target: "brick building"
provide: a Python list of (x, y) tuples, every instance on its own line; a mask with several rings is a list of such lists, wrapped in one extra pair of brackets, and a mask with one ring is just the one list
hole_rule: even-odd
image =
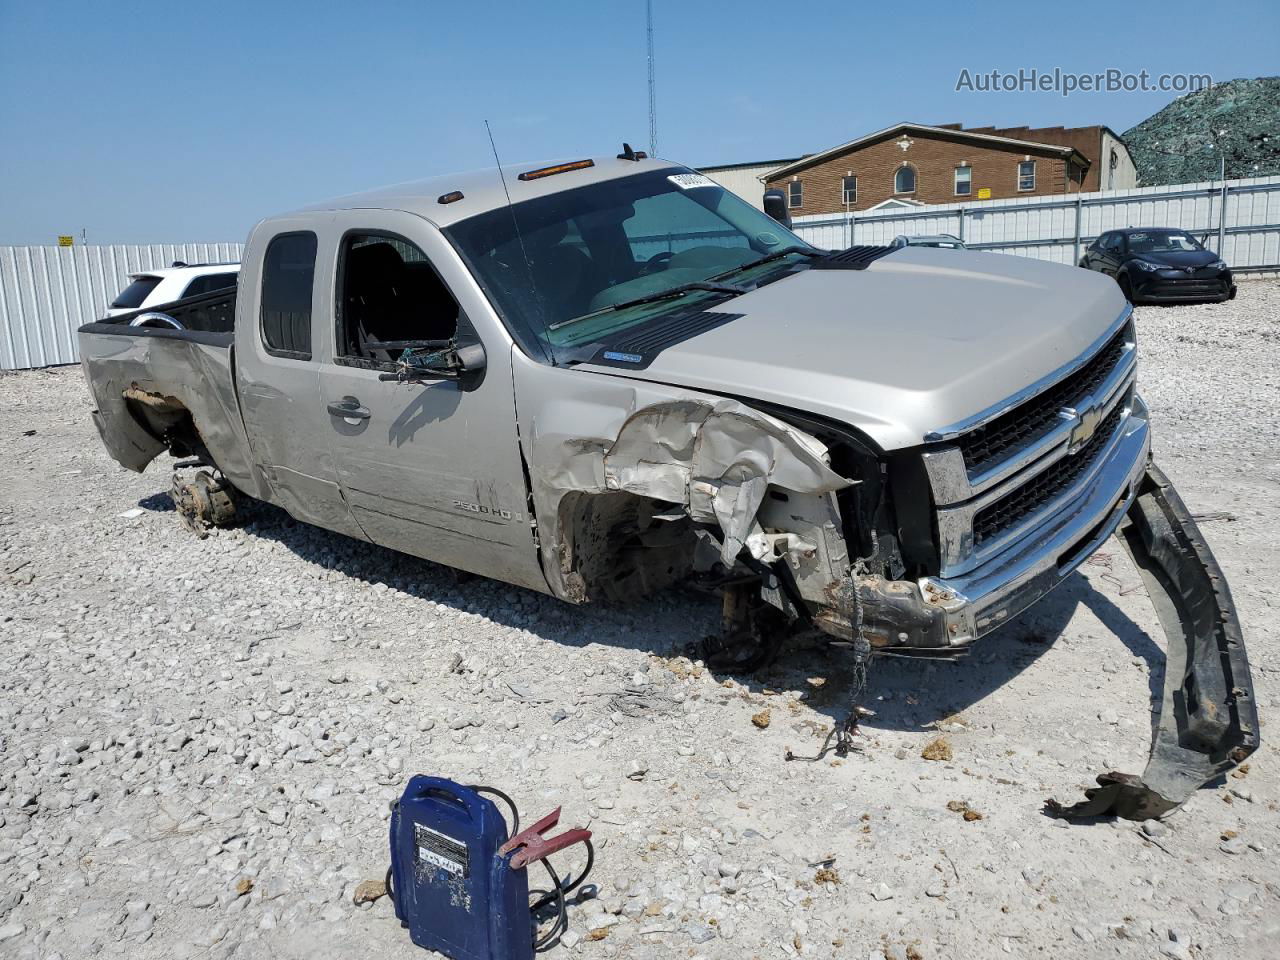
[(933, 204), (1126, 188), (1137, 185), (1134, 167), (1123, 141), (1105, 126), (1032, 128), (963, 128), (960, 124), (930, 125), (902, 123), (816, 154), (803, 157), (761, 176), (766, 188), (785, 190), (793, 216), (865, 210), (891, 200)]

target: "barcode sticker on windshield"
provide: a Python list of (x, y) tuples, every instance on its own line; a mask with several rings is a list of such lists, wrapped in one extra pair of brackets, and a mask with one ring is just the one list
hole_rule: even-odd
[(717, 186), (717, 184), (712, 180), (704, 175), (696, 173), (670, 175), (667, 179), (681, 189), (689, 189), (699, 187)]

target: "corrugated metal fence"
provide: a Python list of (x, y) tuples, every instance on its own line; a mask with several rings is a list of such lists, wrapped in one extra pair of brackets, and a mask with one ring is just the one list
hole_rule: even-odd
[(1207, 235), (1207, 246), (1220, 254), (1237, 272), (1280, 271), (1280, 176), (1246, 179), (1099, 192), (1060, 197), (1033, 197), (924, 206), (919, 208), (859, 212), (847, 218), (844, 214), (795, 218), (795, 231), (814, 245), (826, 248), (841, 248), (856, 244), (888, 244), (899, 234), (912, 235), (950, 233), (962, 239), (970, 248), (1039, 258), (1067, 264), (1078, 263), (1084, 247), (1104, 231), (1130, 226), (1179, 227), (1199, 237)]
[(188, 243), (170, 244), (59, 247), (53, 246), (0, 246), (0, 369), (19, 369), (77, 362), (78, 354), (75, 333), (80, 325), (101, 318), (109, 302), (127, 285), (129, 274), (169, 266), (175, 259), (190, 263), (238, 262), (242, 253), (242, 243)]
[[(1032, 197), (995, 201), (980, 201), (843, 215), (797, 218), (795, 231), (817, 246), (834, 249), (856, 244), (887, 244), (898, 234), (954, 233), (973, 248), (1075, 264), (1085, 246), (1104, 231), (1130, 225), (1181, 227), (1207, 241), (1238, 273), (1280, 271), (1280, 176), (1051, 197)], [(0, 247), (0, 368), (12, 369), (70, 363), (78, 360), (75, 331), (81, 324), (100, 318), (110, 300), (126, 285), (128, 274), (169, 265), (172, 261), (215, 262), (239, 260), (242, 250), (240, 243), (131, 246)]]

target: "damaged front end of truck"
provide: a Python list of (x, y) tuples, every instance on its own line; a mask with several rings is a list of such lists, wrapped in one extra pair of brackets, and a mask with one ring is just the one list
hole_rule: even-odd
[(1147, 770), (1141, 777), (1107, 772), (1082, 803), (1048, 805), (1052, 813), (1071, 818), (1110, 815), (1139, 819), (1163, 816), (1257, 749), (1259, 725), (1239, 621), (1220, 570), (1176, 492), (1150, 459), (1146, 411), (1126, 374), (1087, 433), (1069, 424), (1061, 438), (1061, 456), (1026, 467), (1020, 481), (960, 490), (955, 472), (964, 446), (953, 439), (889, 455), (848, 427), (793, 411), (701, 398), (657, 402), (634, 410), (613, 437), (584, 438), (546, 430), (533, 441), (530, 482), (544, 569), (553, 593), (567, 600), (626, 599), (696, 576), (724, 591), (723, 635), (707, 641), (701, 653), (715, 666), (732, 671), (754, 670), (772, 660), (789, 632), (812, 630), (848, 651), (857, 678), (874, 657), (888, 655), (953, 659), (1048, 593), (1115, 532), (1142, 573), (1168, 638), (1166, 681)]

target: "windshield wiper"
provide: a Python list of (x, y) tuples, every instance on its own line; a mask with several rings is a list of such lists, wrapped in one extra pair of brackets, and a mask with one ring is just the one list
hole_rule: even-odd
[(745, 288), (731, 284), (713, 282), (715, 278), (707, 280), (684, 283), (649, 295), (620, 302), (579, 316), (556, 322), (548, 326), (548, 330), (555, 330), (574, 323), (594, 317), (635, 306), (673, 298), (694, 291), (704, 291), (728, 293), (736, 296), (748, 292)]
[(712, 282), (749, 270), (792, 254), (796, 254), (808, 257), (821, 257), (826, 255), (816, 250), (794, 247), (778, 251), (712, 276), (708, 280)]
[(743, 272), (792, 254), (815, 258), (825, 256), (824, 252), (800, 247), (794, 247), (777, 251), (742, 265), (712, 276), (704, 280), (681, 284), (649, 295), (620, 302), (582, 315), (557, 322), (548, 326), (548, 330), (556, 330), (576, 322), (634, 306), (673, 298), (692, 291), (704, 291), (728, 293), (736, 296), (749, 292), (748, 288), (720, 282), (724, 278)]

